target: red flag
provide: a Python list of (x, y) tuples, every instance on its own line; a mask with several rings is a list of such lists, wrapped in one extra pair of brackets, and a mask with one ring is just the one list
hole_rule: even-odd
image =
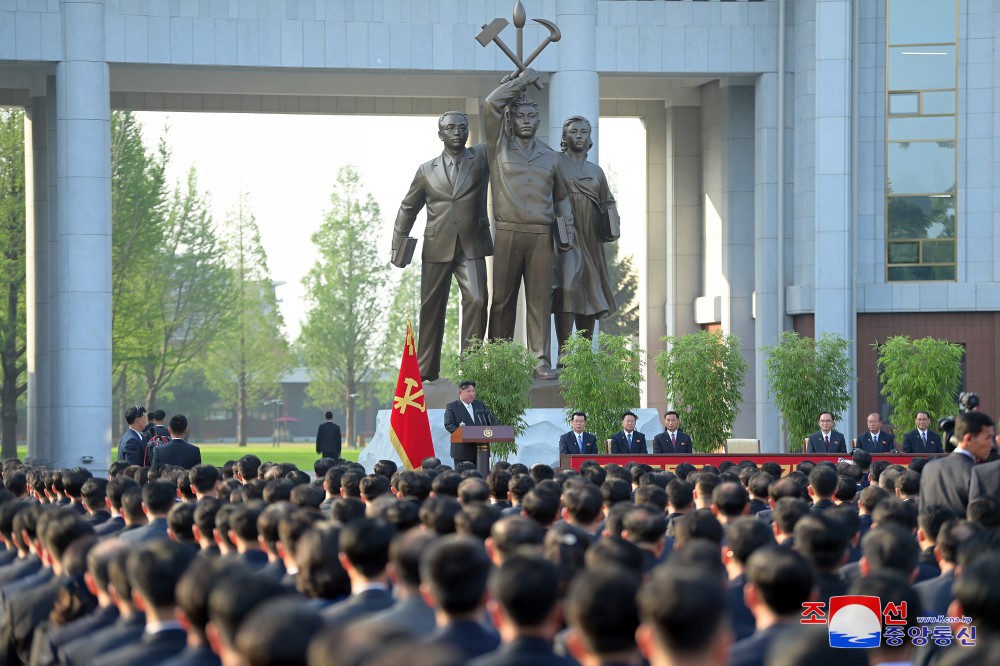
[(408, 321), (396, 391), (394, 395), (390, 420), (390, 440), (406, 468), (413, 469), (419, 466), (425, 458), (434, 456), (434, 450), (422, 384), (415, 351), (415, 343), (411, 328)]

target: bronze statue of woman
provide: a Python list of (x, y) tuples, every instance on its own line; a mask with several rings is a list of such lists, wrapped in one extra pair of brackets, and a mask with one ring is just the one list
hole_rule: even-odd
[(617, 240), (619, 234), (617, 208), (601, 166), (587, 160), (587, 154), (592, 145), (590, 121), (581, 116), (572, 116), (564, 122), (561, 141), (560, 168), (565, 190), (572, 205), (575, 227), (576, 240), (572, 248), (557, 255), (553, 308), (560, 351), (575, 327), (580, 333), (592, 339), (596, 320), (604, 318), (616, 311), (613, 288), (610, 284), (603, 243)]

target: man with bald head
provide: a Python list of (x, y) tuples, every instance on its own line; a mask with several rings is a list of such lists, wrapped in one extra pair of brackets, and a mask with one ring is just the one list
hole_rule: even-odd
[(893, 434), (882, 430), (883, 421), (879, 413), (872, 413), (867, 416), (867, 430), (863, 433), (859, 434), (856, 439), (856, 448), (860, 448), (873, 454), (895, 452), (895, 442)]

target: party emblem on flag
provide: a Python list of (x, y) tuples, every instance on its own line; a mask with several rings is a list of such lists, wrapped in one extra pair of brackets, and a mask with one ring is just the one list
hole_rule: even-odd
[(408, 320), (398, 380), (393, 400), (389, 434), (390, 440), (406, 469), (413, 469), (419, 466), (425, 458), (434, 456), (434, 450), (426, 408), (424, 393), (415, 351), (415, 340)]

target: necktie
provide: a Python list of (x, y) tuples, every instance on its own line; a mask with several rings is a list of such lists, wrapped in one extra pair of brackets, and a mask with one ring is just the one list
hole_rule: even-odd
[(628, 432), (627, 437), (627, 442), (629, 451), (631, 452), (632, 446), (632, 434)]
[(476, 419), (471, 404), (467, 404), (466, 406), (471, 418), (472, 418), (472, 424), (475, 425), (476, 423)]
[(921, 433), (922, 440), (925, 445), (926, 445), (927, 441), (927, 436), (926, 431), (925, 431)]
[(671, 431), (670, 436), (671, 440), (671, 444), (674, 445), (676, 444), (676, 433)]
[(877, 434), (872, 436), (873, 444), (877, 446), (878, 442), (878, 438)]
[(456, 161), (452, 160), (451, 164), (447, 168), (447, 172), (450, 183), (454, 186), (456, 184), (458, 172), (458, 166)]
[(829, 446), (830, 442), (829, 435), (826, 435), (825, 438), (825, 445), (827, 450), (829, 450)]
[(583, 451), (583, 448), (582, 435), (577, 435), (578, 446), (581, 452)]

